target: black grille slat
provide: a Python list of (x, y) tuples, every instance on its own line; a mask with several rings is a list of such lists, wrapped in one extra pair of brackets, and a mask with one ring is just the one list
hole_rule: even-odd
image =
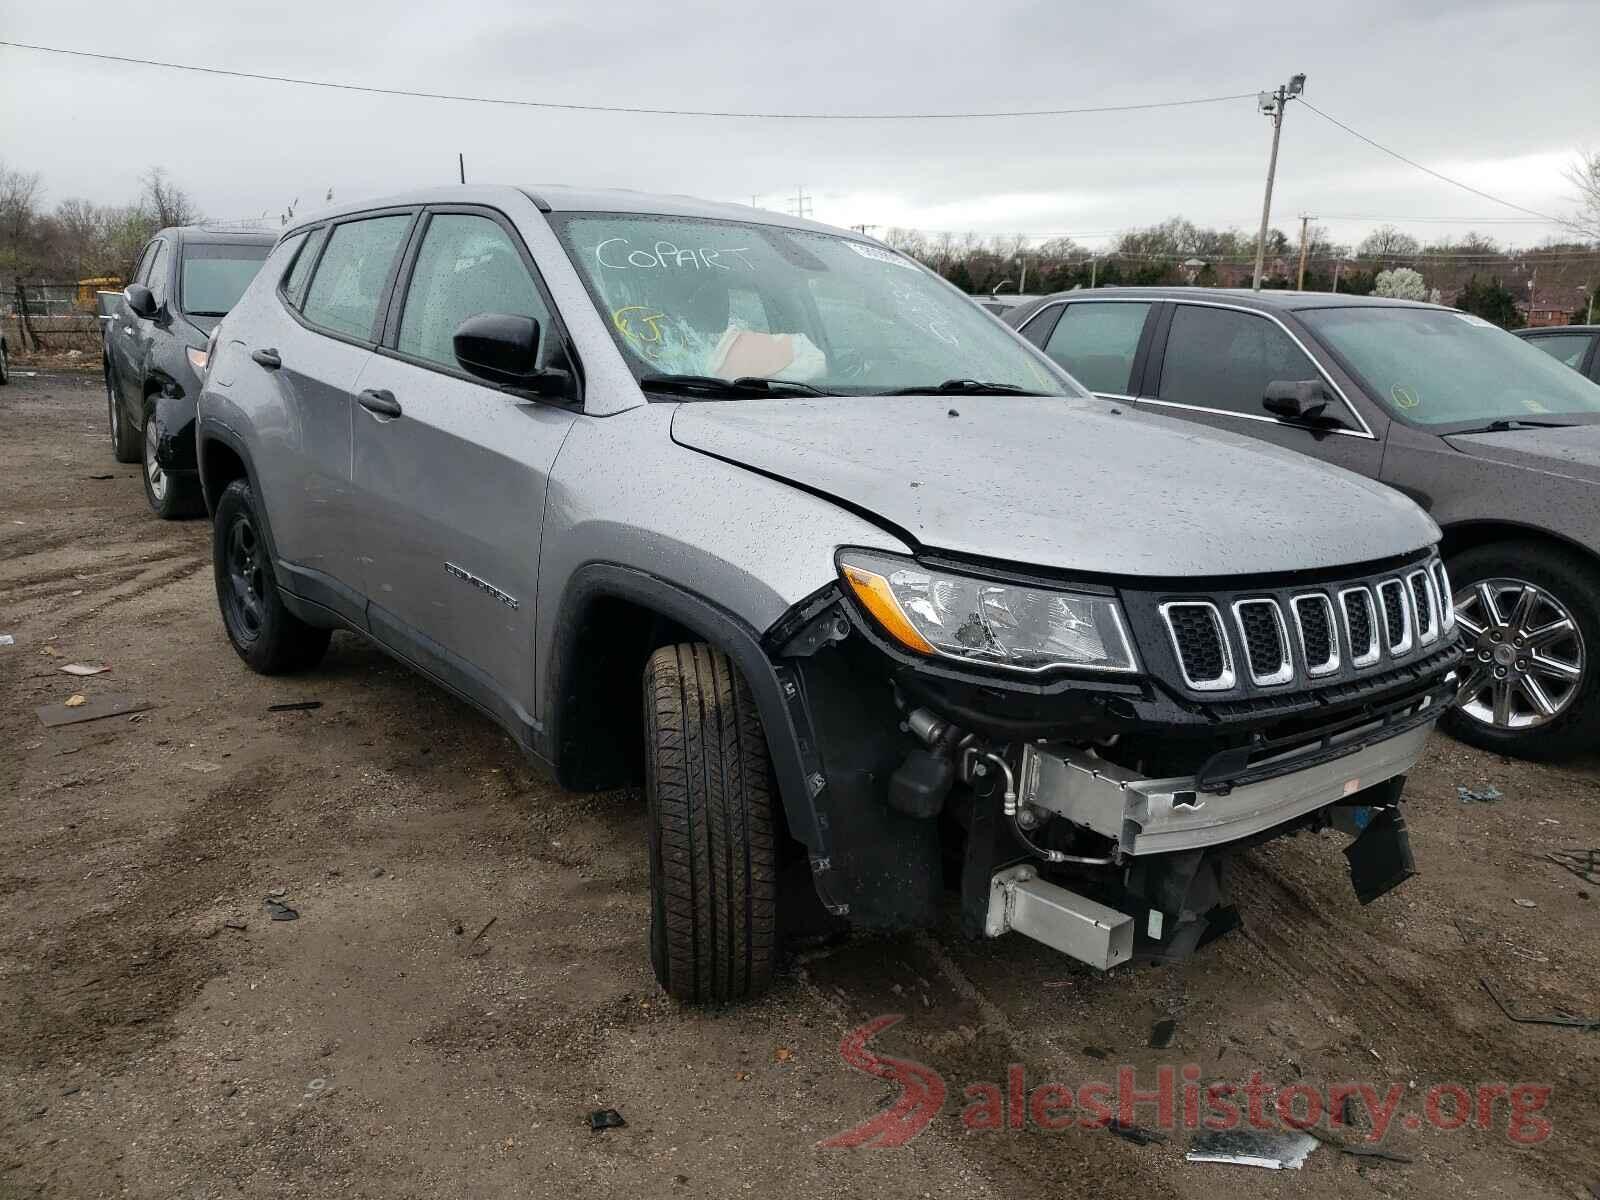
[(1410, 576), (1409, 583), (1417, 613), (1419, 635), (1431, 635), (1434, 628), (1433, 606), (1426, 576), (1420, 572)]
[(1190, 681), (1197, 683), (1211, 682), (1222, 678), (1226, 671), (1226, 657), (1223, 649), (1220, 625), (1215, 612), (1205, 605), (1174, 605), (1167, 612), (1168, 621), (1183, 668)]
[(1331, 621), (1331, 611), (1326, 600), (1321, 597), (1300, 597), (1294, 603), (1301, 633), (1303, 648), (1308, 668), (1314, 670), (1331, 662), (1335, 657), (1334, 633)]
[(1287, 657), (1275, 604), (1270, 601), (1251, 601), (1241, 603), (1238, 608), (1239, 621), (1244, 640), (1247, 659), (1252, 677), (1258, 680), (1276, 676), (1282, 672)]
[(1374, 649), (1374, 629), (1370, 598), (1366, 592), (1358, 591), (1347, 594), (1343, 597), (1352, 655), (1356, 658), (1361, 658), (1372, 653)]
[(1406, 631), (1404, 591), (1399, 581), (1390, 579), (1379, 586), (1379, 594), (1383, 609), (1385, 626), (1390, 649), (1404, 644)]

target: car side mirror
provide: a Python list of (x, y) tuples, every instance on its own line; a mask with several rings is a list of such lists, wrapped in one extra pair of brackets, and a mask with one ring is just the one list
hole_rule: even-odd
[(145, 285), (134, 283), (124, 288), (124, 296), (129, 309), (137, 317), (148, 320), (156, 318), (158, 306), (150, 289)]
[(1311, 420), (1321, 416), (1329, 403), (1330, 398), (1320, 378), (1303, 380), (1273, 381), (1266, 385), (1262, 403), (1267, 411), (1288, 420)]
[(566, 371), (538, 368), (541, 329), (538, 320), (526, 316), (506, 314), (478, 314), (462, 322), (453, 335), (453, 350), (460, 367), (473, 376), (513, 389), (552, 397), (565, 396), (571, 385), (571, 377)]

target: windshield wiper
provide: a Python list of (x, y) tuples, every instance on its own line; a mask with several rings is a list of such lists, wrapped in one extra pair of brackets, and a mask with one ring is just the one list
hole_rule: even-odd
[(713, 376), (686, 374), (647, 374), (640, 377), (639, 386), (648, 391), (697, 393), (730, 399), (754, 396), (793, 394), (822, 396), (831, 394), (802, 382), (751, 376), (740, 377), (730, 380)]
[(1011, 384), (957, 378), (946, 380), (936, 385), (925, 385), (900, 388), (873, 394), (887, 396), (927, 394), (960, 394), (979, 395), (988, 394), (1042, 396), (1050, 394), (1030, 390)]
[(1481, 427), (1452, 431), (1453, 434), (1471, 434), (1513, 431), (1520, 428), (1562, 428), (1571, 427), (1571, 423), (1562, 422), (1533, 421), (1518, 419), (1496, 419)]

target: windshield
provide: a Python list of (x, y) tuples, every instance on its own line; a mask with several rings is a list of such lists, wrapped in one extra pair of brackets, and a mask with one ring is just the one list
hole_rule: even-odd
[(915, 263), (884, 248), (832, 235), (745, 222), (622, 214), (553, 216), (557, 232), (637, 379), (659, 384), (663, 376), (723, 380), (777, 380), (831, 394), (873, 394), (906, 389), (931, 390), (956, 379), (1045, 395), (1086, 395), (1058, 369), (964, 296)]
[(181, 275), (180, 304), (183, 312), (196, 316), (225, 316), (254, 277), (271, 249), (271, 245), (253, 245), (188, 243), (184, 248)]
[(1369, 393), (1405, 420), (1426, 425), (1485, 424), (1500, 420), (1552, 423), (1562, 418), (1586, 420), (1600, 413), (1600, 388), (1540, 350), (1474, 315), (1452, 311), (1380, 307), (1302, 309), (1298, 315), (1359, 377)]

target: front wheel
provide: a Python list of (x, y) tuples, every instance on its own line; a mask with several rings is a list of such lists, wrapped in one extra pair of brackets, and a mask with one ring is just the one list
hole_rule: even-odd
[(644, 674), (645, 789), (649, 815), (650, 943), (652, 966), (661, 985), (675, 1000), (697, 1004), (741, 1000), (758, 994), (769, 985), (776, 951), (777, 835), (770, 761), (763, 729), (747, 684), (723, 652), (700, 642), (663, 647), (650, 656)]
[(175, 519), (197, 515), (204, 509), (197, 481), (190, 475), (175, 474), (168, 471), (159, 460), (159, 433), (153, 408), (145, 414), (142, 441), (143, 481), (147, 500), (152, 510), (163, 519)]
[(276, 586), (271, 559), (263, 533), (264, 526), (247, 479), (236, 479), (227, 486), (218, 502), (213, 531), (214, 583), (225, 628), (235, 651), (253, 670), (268, 676), (311, 668), (321, 659), (329, 644), (331, 630), (307, 625), (286, 608)]
[(1574, 553), (1547, 546), (1520, 547), (1499, 543), (1470, 548), (1449, 562), (1458, 625), (1467, 656), (1455, 707), (1445, 716), (1446, 729), (1465, 742), (1499, 753), (1532, 758), (1562, 757), (1591, 745), (1600, 733), (1600, 706), (1595, 695), (1600, 682), (1595, 655), (1600, 652), (1600, 570)]

